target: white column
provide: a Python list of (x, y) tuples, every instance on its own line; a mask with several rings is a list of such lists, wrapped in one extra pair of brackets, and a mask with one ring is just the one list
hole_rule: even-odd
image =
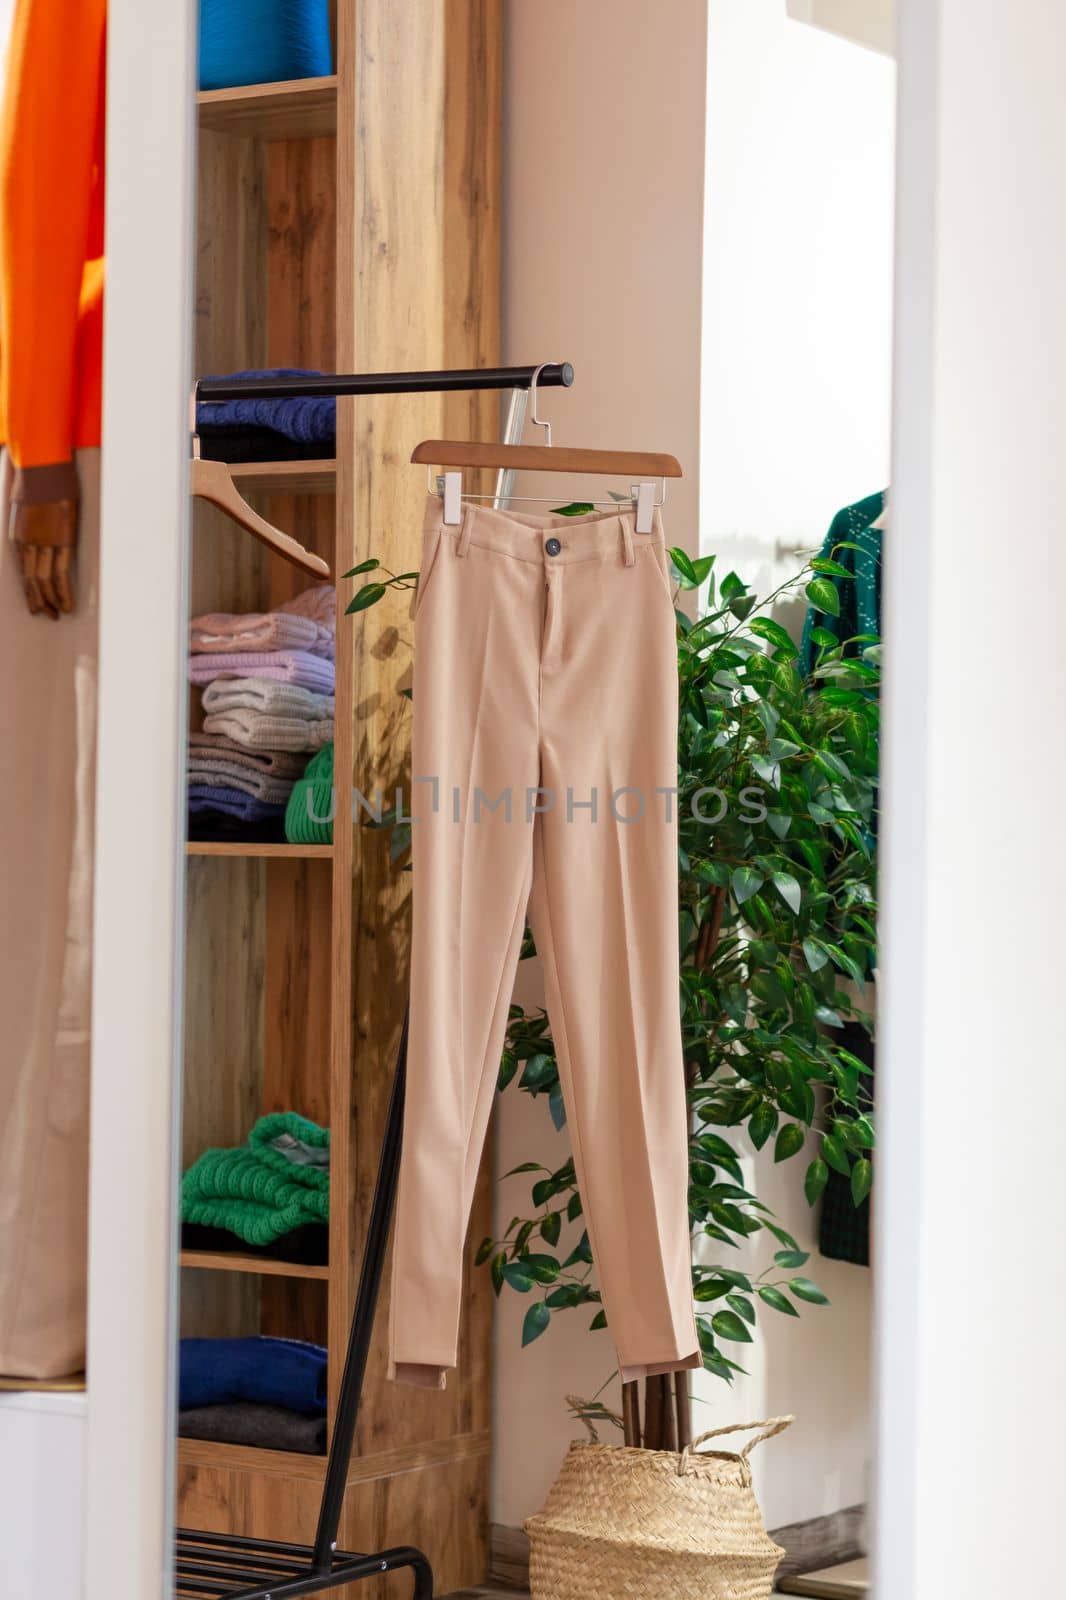
[(1066, 430), (1066, 94), (1066, 8), (1037, 0), (903, 0), (900, 44), (899, 187), (894, 496), (888, 567), (884, 857), (883, 1018), (878, 1093), (883, 1123), (877, 1187), (880, 1435), (876, 1592), (882, 1600), (997, 1600), (1061, 1593), (1062, 1441), (1064, 1435), (1061, 1130), (1066, 1124), (1061, 1005), (1066, 982), (1066, 803), (1061, 732), (1066, 691), (1066, 520), (1061, 502)]
[(191, 320), (194, 4), (189, 0), (158, 6), (135, 0), (111, 0), (108, 45), (106, 291), (101, 548), (99, 721), (94, 942), (85, 1600), (151, 1600), (169, 1593), (173, 1408), (176, 1164), (177, 960), (181, 945), (181, 745), (184, 726), (184, 581)]

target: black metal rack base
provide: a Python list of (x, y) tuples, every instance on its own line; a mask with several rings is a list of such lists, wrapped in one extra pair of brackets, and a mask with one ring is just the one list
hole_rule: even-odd
[(323, 1592), (360, 1579), (410, 1568), (415, 1576), (414, 1600), (432, 1600), (433, 1576), (425, 1554), (412, 1547), (399, 1547), (368, 1556), (335, 1551), (328, 1572), (315, 1571), (312, 1548), (236, 1536), (215, 1535), (181, 1530), (177, 1542), (176, 1593), (215, 1600), (283, 1600), (289, 1597)]

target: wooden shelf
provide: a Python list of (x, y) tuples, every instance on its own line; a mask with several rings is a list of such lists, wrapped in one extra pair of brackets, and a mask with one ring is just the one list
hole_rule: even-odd
[(310, 138), (335, 133), (337, 122), (337, 77), (329, 76), (199, 92), (198, 99), (200, 126), (205, 129), (267, 140), (280, 140)]
[(298, 844), (249, 841), (186, 841), (186, 855), (193, 856), (297, 859), (303, 858), (332, 860), (334, 847), (330, 844)]
[(246, 491), (322, 494), (334, 494), (336, 489), (336, 459), (232, 463), (229, 468), (232, 477)]
[(328, 1280), (329, 1270), (328, 1265), (310, 1265), (234, 1252), (193, 1250), (181, 1250), (180, 1255), (180, 1266), (190, 1268), (305, 1279)]
[(204, 1468), (270, 1475), (289, 1480), (310, 1479), (320, 1481), (324, 1475), (327, 1459), (325, 1455), (281, 1451), (234, 1444), (226, 1441), (202, 1440), (178, 1436), (178, 1461), (181, 1468)]

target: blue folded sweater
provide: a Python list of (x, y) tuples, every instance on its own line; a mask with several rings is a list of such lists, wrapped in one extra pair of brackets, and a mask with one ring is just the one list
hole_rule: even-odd
[[(268, 427), (294, 441), (332, 443), (336, 436), (336, 401), (334, 397), (303, 397), (284, 399), (252, 398), (222, 401), (200, 400), (197, 405), (197, 427)], [(322, 376), (309, 369), (262, 369), (241, 371), (226, 375), (230, 378), (282, 378), (294, 376)]]
[(315, 1344), (273, 1337), (260, 1336), (239, 1338), (182, 1338), (179, 1346), (179, 1410), (244, 1401), (277, 1406), (309, 1416), (324, 1416), (326, 1411), (326, 1349)]

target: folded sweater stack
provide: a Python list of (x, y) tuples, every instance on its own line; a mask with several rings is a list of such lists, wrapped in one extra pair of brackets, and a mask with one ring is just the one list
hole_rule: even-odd
[(335, 590), (329, 584), (306, 591), (272, 612), (248, 614), (211, 613), (194, 618), (190, 627), (189, 679), (202, 690), (203, 731), (190, 739), (188, 774), (190, 837), (285, 839), (283, 817), (296, 780), (302, 776), (308, 756), (328, 743), (333, 736), (334, 686)]
[(182, 1338), (179, 1353), (179, 1433), (185, 1437), (220, 1440), (262, 1448), (312, 1453), (325, 1453), (327, 1356), (326, 1348), (302, 1341), (260, 1336), (240, 1338)]

